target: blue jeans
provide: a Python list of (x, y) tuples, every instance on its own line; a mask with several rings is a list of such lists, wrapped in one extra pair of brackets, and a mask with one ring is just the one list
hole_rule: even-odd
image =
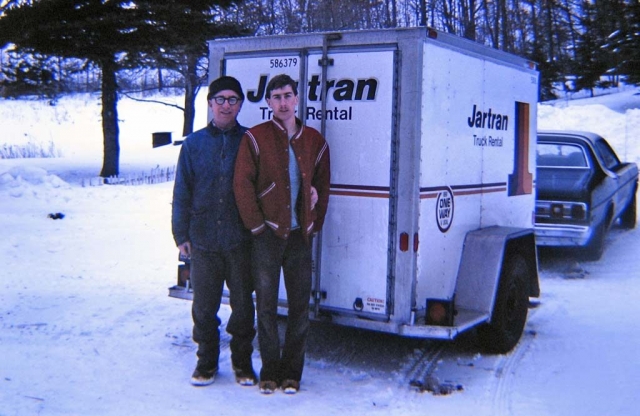
[[(289, 379), (300, 381), (303, 371), (306, 343), (310, 326), (309, 319), (309, 307), (311, 287), (311, 244), (306, 243), (300, 230), (292, 231), (288, 239), (284, 240), (275, 236), (270, 228), (253, 238), (252, 255), (252, 267), (254, 278), (258, 324), (258, 334), (262, 366), (259, 378), (264, 381), (279, 381)], [(283, 348), (281, 354), (277, 318), (278, 294), (281, 268), (283, 272), (288, 304), (288, 316)]]
[(220, 351), (220, 337), (219, 326), (221, 322), (218, 315), (225, 280), (229, 290), (231, 313), (226, 330), (232, 337), (230, 345), (232, 366), (243, 369), (251, 369), (252, 342), (255, 336), (255, 310), (252, 297), (253, 287), (250, 266), (250, 249), (247, 243), (226, 252), (209, 252), (193, 249), (191, 260), (191, 273), (190, 277), (193, 293), (192, 315), (194, 324), (193, 331), (193, 339), (198, 345), (198, 364), (208, 368), (217, 368)]

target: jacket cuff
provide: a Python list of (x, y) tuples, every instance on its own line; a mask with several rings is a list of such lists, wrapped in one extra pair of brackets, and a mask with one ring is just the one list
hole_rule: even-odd
[(263, 223), (261, 225), (250, 230), (253, 235), (258, 235), (265, 231), (266, 227), (266, 225), (267, 224)]

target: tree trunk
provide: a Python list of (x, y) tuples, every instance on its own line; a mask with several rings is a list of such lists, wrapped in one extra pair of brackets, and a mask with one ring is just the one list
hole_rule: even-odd
[(475, 0), (470, 0), (467, 2), (463, 2), (461, 6), (462, 8), (463, 33), (463, 37), (472, 41), (476, 41), (476, 9)]
[(420, 19), (419, 26), (427, 26), (427, 7), (426, 0), (420, 0), (419, 6), (420, 12)]
[(187, 53), (186, 60), (187, 58), (187, 65), (185, 77), (185, 100), (184, 104), (183, 137), (192, 133), (194, 129), (195, 111), (195, 103), (196, 97), (199, 87), (199, 79), (197, 73), (197, 66), (198, 56), (193, 53)]
[(117, 93), (116, 66), (112, 56), (100, 62), (102, 73), (102, 120), (103, 134), (104, 154), (102, 170), (100, 176), (105, 178), (119, 175), (119, 155), (120, 151), (119, 142), (119, 133), (117, 109)]

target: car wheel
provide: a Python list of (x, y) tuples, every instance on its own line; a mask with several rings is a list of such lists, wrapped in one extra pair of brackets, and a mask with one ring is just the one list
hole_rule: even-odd
[(604, 221), (597, 227), (593, 235), (584, 250), (584, 257), (588, 260), (593, 260), (591, 261), (599, 260), (604, 252), (605, 238), (607, 228)]
[(483, 350), (490, 353), (504, 354), (512, 350), (520, 340), (526, 321), (528, 309), (528, 279), (529, 269), (525, 260), (518, 252), (509, 256), (507, 252), (500, 278), (499, 285), (492, 315), (490, 322), (478, 328), (478, 336), (480, 344)]
[(631, 200), (627, 206), (624, 210), (620, 217), (620, 223), (623, 228), (628, 229), (634, 229), (636, 226), (636, 213), (637, 207), (636, 196), (635, 191)]

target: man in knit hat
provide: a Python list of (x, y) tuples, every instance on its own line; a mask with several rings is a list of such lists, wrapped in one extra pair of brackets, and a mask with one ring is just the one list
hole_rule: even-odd
[(172, 216), (172, 230), (175, 241), (182, 255), (190, 258), (191, 275), (190, 280), (193, 291), (192, 317), (194, 322), (193, 339), (198, 344), (197, 355), (198, 361), (190, 382), (197, 387), (212, 384), (218, 371), (218, 363), (220, 351), (219, 311), (224, 282), (229, 289), (231, 312), (226, 331), (233, 337), (230, 344), (232, 365), (237, 383), (247, 386), (255, 385), (258, 380), (253, 369), (251, 357), (253, 350), (252, 342), (255, 337), (253, 291), (250, 267), (250, 232), (245, 229), (239, 216), (233, 193), (233, 176), (236, 158), (241, 138), (247, 129), (239, 124), (236, 119), (245, 98), (240, 84), (234, 77), (223, 76), (210, 83), (207, 99), (213, 118), (206, 127), (191, 134), (183, 142), (179, 157), (173, 193)]

